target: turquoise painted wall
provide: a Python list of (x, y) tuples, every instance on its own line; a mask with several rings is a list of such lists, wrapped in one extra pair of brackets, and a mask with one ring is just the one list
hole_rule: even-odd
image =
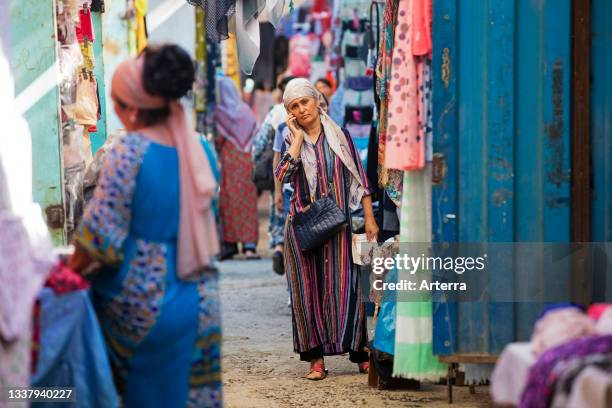
[(98, 82), (98, 91), (100, 99), (100, 104), (101, 116), (97, 126), (97, 132), (90, 134), (92, 145), (93, 154), (105, 143), (107, 133), (106, 114), (106, 102), (104, 72), (103, 43), (102, 14), (94, 12), (92, 14), (92, 19), (94, 27), (96, 41), (94, 41), (94, 55), (95, 61), (94, 74)]
[(128, 57), (127, 36), (127, 23), (120, 18), (125, 14), (126, 6), (126, 0), (106, 0), (106, 12), (102, 14), (102, 25), (103, 47), (102, 52), (104, 68), (104, 81), (106, 85), (104, 92), (104, 102), (106, 109), (106, 130), (108, 134), (123, 128), (114, 111), (112, 100), (110, 96), (112, 75), (119, 63)]
[[(23, 101), (26, 107), (25, 117), (30, 127), (32, 137), (33, 173), (33, 198), (44, 209), (50, 206), (63, 206), (60, 124), (59, 119), (59, 90), (57, 86), (58, 72), (56, 61), (56, 48), (53, 1), (43, 1), (34, 6), (29, 1), (12, 1), (10, 6), (11, 66), (15, 82), (17, 99)], [(65, 234), (63, 228), (50, 230), (55, 244), (65, 243)], [(40, 77), (45, 80), (36, 82)]]

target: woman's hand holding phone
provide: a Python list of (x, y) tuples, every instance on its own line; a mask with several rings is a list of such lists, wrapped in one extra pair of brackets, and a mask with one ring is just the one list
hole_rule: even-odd
[(298, 124), (297, 119), (294, 115), (290, 113), (287, 117), (286, 122), (291, 134), (290, 146), (288, 151), (290, 155), (294, 158), (299, 158), (300, 154), (301, 147), (304, 139), (304, 133), (302, 129)]
[(299, 124), (298, 125), (297, 119), (293, 114), (289, 113), (286, 119), (286, 122), (289, 129), (292, 135), (292, 141), (297, 137), (303, 137), (303, 131)]

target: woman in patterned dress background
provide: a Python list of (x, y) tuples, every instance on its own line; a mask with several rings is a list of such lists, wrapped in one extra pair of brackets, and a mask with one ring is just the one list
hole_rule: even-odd
[(257, 189), (252, 180), (252, 161), (251, 149), (257, 126), (255, 117), (249, 106), (243, 102), (235, 82), (227, 77), (220, 77), (218, 81), (218, 101), (214, 115), (217, 134), (215, 144), (221, 160), (221, 177), (220, 208), (222, 232), (223, 250), (219, 258), (221, 260), (230, 258), (238, 252), (237, 243), (242, 243), (244, 252), (248, 259), (258, 259), (256, 252), (258, 236), (257, 213)]

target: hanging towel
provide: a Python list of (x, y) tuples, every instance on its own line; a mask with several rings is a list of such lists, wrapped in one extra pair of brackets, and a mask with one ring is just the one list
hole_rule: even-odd
[[(447, 366), (439, 362), (433, 352), (432, 337), (433, 329), (431, 300), (415, 301), (403, 301), (399, 300), (397, 306), (397, 317), (393, 374), (396, 377), (408, 378), (422, 381), (427, 380), (435, 382), (446, 375)], [(400, 223), (400, 243), (431, 243), (431, 165), (429, 164), (424, 170), (404, 172), (401, 218)], [(398, 270), (398, 281), (405, 279), (411, 279), (407, 270)], [(427, 278), (428, 271), (419, 271), (423, 279)]]
[(237, 50), (236, 37), (234, 34), (230, 34), (227, 40), (223, 41), (222, 46), (223, 53), (222, 56), (222, 65), (224, 74), (234, 80), (238, 88), (241, 89), (241, 85), (240, 78), (238, 57)]
[(264, 0), (238, 0), (236, 3), (236, 32), (238, 56), (239, 64), (242, 71), (248, 75), (252, 74), (253, 67), (259, 56), (260, 50), (260, 30), (258, 18), (259, 15), (266, 5)]
[(409, 170), (415, 170), (422, 169), (425, 165), (425, 142), (418, 131), (419, 120), (418, 105), (417, 63), (412, 53), (411, 43), (412, 7), (413, 0), (400, 0), (399, 5), (397, 25), (395, 35), (395, 44), (393, 52), (390, 84), (388, 98), (389, 102), (388, 113), (388, 123), (385, 150), (385, 165), (388, 169)]
[(411, 35), (412, 39), (412, 53), (416, 56), (420, 56), (431, 55), (432, 49), (431, 26), (432, 28), (432, 0), (413, 0), (413, 27)]
[(273, 25), (275, 29), (279, 29), (285, 3), (285, 0), (266, 0), (265, 8), (267, 13), (269, 22)]
[(136, 45), (138, 54), (142, 52), (146, 47), (148, 42), (147, 39), (146, 21), (145, 20), (147, 12), (148, 6), (148, 0), (135, 0), (136, 22)]

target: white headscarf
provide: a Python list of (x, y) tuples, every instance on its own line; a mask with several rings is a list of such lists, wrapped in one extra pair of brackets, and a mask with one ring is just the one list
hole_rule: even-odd
[[(290, 81), (286, 87), (283, 96), (283, 103), (288, 112), (290, 103), (296, 99), (303, 97), (311, 97), (319, 102), (319, 111), (322, 127), (327, 141), (330, 147), (349, 171), (351, 175), (351, 179), (349, 184), (350, 194), (350, 198), (349, 205), (352, 210), (359, 208), (361, 199), (365, 193), (365, 186), (354, 159), (345, 134), (338, 124), (337, 125), (326, 112), (327, 105), (324, 97), (311, 82), (303, 78), (297, 78)], [(303, 166), (308, 180), (316, 179), (316, 167), (310, 166)], [(300, 154), (302, 162), (306, 162), (304, 145), (302, 148)]]

